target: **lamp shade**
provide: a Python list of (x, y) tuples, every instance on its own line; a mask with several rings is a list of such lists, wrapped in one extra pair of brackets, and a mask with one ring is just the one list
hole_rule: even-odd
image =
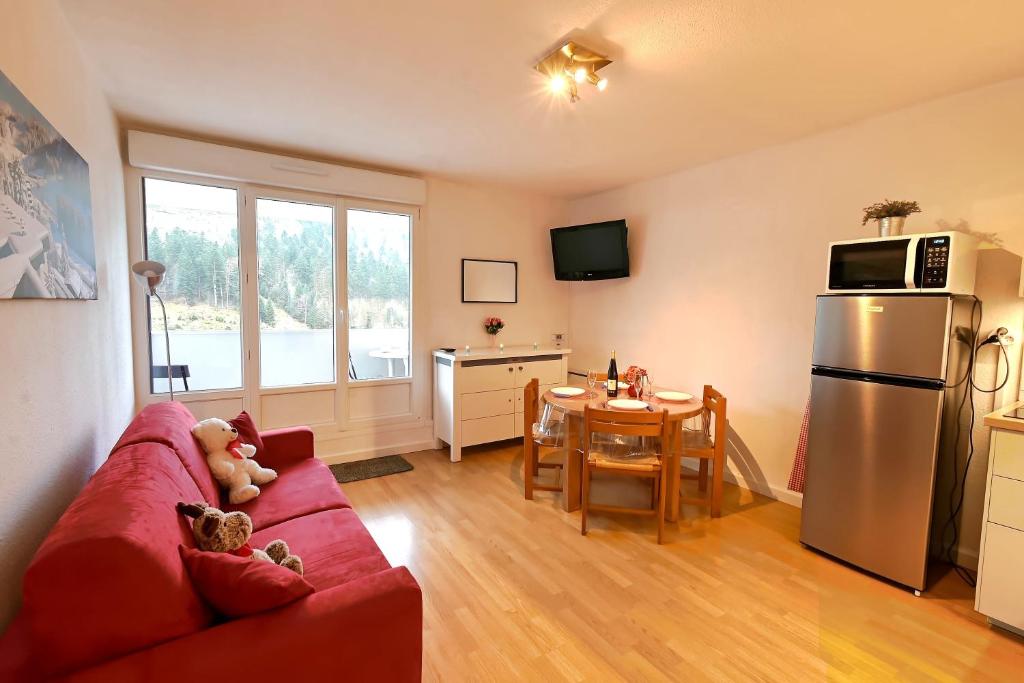
[(141, 261), (131, 265), (131, 270), (137, 281), (142, 286), (150, 293), (154, 293), (156, 288), (162, 281), (166, 272), (166, 267), (161, 263), (154, 261)]

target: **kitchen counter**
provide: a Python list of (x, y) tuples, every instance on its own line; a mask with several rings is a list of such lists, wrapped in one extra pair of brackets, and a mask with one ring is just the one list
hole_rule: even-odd
[(984, 424), (989, 427), (1018, 432), (1024, 432), (1024, 420), (1018, 419), (1011, 417), (1006, 417), (1005, 414), (1014, 410), (1020, 407), (1024, 407), (1024, 401), (1019, 401), (1003, 407), (989, 414), (984, 417)]

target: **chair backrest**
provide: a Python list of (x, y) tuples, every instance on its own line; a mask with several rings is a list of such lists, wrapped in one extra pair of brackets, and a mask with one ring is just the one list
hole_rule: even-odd
[[(716, 449), (724, 446), (726, 438), (727, 422), (726, 412), (727, 399), (710, 385), (705, 385), (703, 397), (703, 429), (705, 438), (712, 441)], [(712, 436), (712, 415), (714, 419), (714, 427)]]
[(584, 454), (589, 453), (593, 433), (601, 433), (622, 436), (662, 437), (662, 450), (668, 442), (669, 430), (668, 411), (621, 411), (592, 408), (588, 404), (584, 409)]
[(524, 396), (523, 405), (524, 435), (529, 442), (534, 424), (538, 418), (539, 408), (539, 378), (532, 378), (523, 388)]

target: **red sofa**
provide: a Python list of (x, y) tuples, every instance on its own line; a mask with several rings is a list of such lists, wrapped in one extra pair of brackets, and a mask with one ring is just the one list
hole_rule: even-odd
[[(239, 506), (227, 505), (189, 428), (197, 421), (183, 404), (174, 402), (149, 406), (133, 420), (105, 462), (59, 520), (34, 557), (24, 577), (22, 609), (0, 641), (0, 680), (137, 681), (235, 680), (279, 682), (283, 680), (411, 681), (421, 679), (422, 598), (419, 586), (405, 567), (392, 568), (352, 509), (327, 466), (313, 457), (313, 434), (307, 427), (261, 432), (266, 448), (260, 464), (277, 469), (280, 478), (263, 487), (259, 498)], [(194, 590), (179, 554), (178, 545), (195, 546), (188, 520), (174, 509), (177, 502), (202, 500), (223, 509), (241, 509), (253, 517), (255, 547), (280, 537), (303, 559), (306, 579), (317, 589), (312, 595), (279, 609), (229, 621), (219, 620)]]

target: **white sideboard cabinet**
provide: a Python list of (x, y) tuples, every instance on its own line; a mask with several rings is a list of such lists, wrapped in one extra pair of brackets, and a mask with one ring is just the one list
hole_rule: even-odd
[(433, 352), (434, 383), (433, 406), (434, 439), (449, 445), (451, 462), (460, 462), (462, 447), (523, 436), (523, 387), (534, 377), (538, 378), (541, 392), (567, 382), (567, 357), (571, 350), (556, 348), (506, 347), (503, 352), (492, 349), (448, 352), (438, 350)]

